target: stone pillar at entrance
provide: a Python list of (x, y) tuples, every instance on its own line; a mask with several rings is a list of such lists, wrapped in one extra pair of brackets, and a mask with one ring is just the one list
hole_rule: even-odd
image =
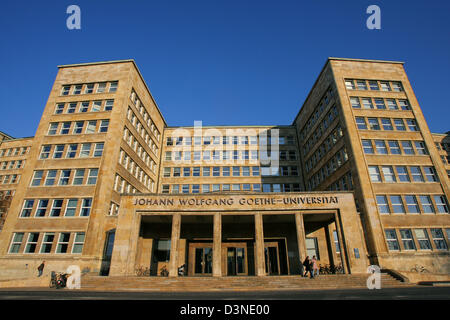
[(169, 276), (172, 277), (177, 277), (178, 275), (178, 268), (177, 264), (178, 260), (178, 244), (180, 236), (181, 219), (181, 215), (179, 214), (174, 214), (172, 218), (171, 244), (170, 254), (169, 271)]
[(332, 223), (325, 226), (324, 227), (325, 234), (327, 243), (328, 254), (330, 262), (330, 266), (331, 265), (335, 266), (339, 264), (338, 257), (336, 252), (336, 248), (334, 240), (333, 227), (334, 223)]
[(215, 213), (214, 215), (213, 236), (213, 275), (214, 277), (218, 277), (222, 276), (221, 250), (222, 242), (221, 244), (222, 236), (222, 223), (221, 214), (219, 213)]
[(306, 257), (306, 236), (304, 227), (304, 223), (303, 214), (301, 213), (296, 213), (295, 216), (296, 227), (297, 233), (297, 239), (299, 255), (300, 263), (304, 263), (303, 262)]
[(264, 242), (263, 225), (263, 221), (261, 213), (257, 213), (254, 215), (255, 223), (255, 245), (256, 271), (256, 275), (259, 276), (264, 276), (266, 275), (265, 270), (265, 259)]

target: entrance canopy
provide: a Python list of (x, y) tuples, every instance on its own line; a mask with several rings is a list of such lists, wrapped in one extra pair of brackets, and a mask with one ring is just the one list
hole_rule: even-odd
[(205, 275), (216, 276), (241, 275), (300, 274), (301, 262), (308, 254), (313, 255), (322, 262), (341, 265), (345, 273), (365, 273), (368, 263), (364, 247), (361, 225), (355, 206), (353, 194), (348, 192), (337, 192), (331, 193), (314, 192), (281, 194), (244, 193), (177, 194), (139, 194), (122, 196), (111, 264), (110, 275), (134, 275), (136, 268), (149, 268), (152, 275), (159, 275), (159, 268), (167, 269), (170, 276), (177, 276), (180, 266), (185, 266), (185, 275)]

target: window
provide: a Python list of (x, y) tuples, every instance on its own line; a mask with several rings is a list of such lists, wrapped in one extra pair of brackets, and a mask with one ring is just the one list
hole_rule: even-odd
[(70, 90), (70, 86), (63, 86), (62, 89), (61, 95), (69, 95)]
[(253, 184), (253, 191), (256, 192), (261, 192), (261, 185), (259, 184)]
[(363, 148), (365, 154), (373, 154), (374, 152), (372, 145), (371, 140), (362, 140), (362, 144)]
[(99, 112), (101, 110), (102, 102), (103, 101), (94, 101), (92, 104), (91, 112)]
[(367, 130), (367, 126), (364, 118), (362, 117), (357, 117), (355, 118), (356, 120), (356, 124), (358, 129), (363, 130)]
[(440, 213), (449, 213), (447, 201), (444, 195), (435, 195), (434, 198), (437, 208), (437, 212)]
[(390, 119), (388, 118), (382, 118), (381, 121), (381, 125), (382, 123), (383, 130), (392, 131), (393, 129), (393, 127)]
[(56, 145), (55, 148), (53, 156), (54, 159), (57, 159), (62, 158), (63, 153), (64, 149), (65, 146), (63, 145)]
[(190, 167), (184, 167), (183, 170), (183, 176), (186, 177), (190, 176)]
[(391, 203), (392, 207), (394, 213), (400, 214), (404, 214), (405, 212), (405, 210), (402, 199), (400, 195), (391, 195), (390, 198)]
[(406, 166), (396, 166), (397, 175), (399, 180), (399, 182), (410, 182), (409, 176), (408, 173)]
[(404, 154), (409, 155), (413, 155), (415, 154), (411, 143), (410, 141), (402, 141), (401, 143), (403, 150)]
[(73, 181), (73, 185), (82, 185), (83, 183), (84, 175), (85, 173), (85, 169), (76, 169)]
[(163, 184), (162, 187), (162, 193), (169, 193), (169, 189), (170, 185), (166, 184)]
[(64, 103), (59, 103), (58, 105), (57, 103), (55, 110), (55, 114), (62, 114), (64, 109), (64, 105), (65, 107)]
[(353, 80), (345, 80), (345, 84), (347, 89), (350, 90), (355, 90), (356, 88), (354, 84)]
[(33, 207), (34, 203), (34, 199), (28, 199), (30, 200), (25, 200), (24, 203), (22, 211), (20, 216), (23, 217), (30, 217)]
[(43, 175), (43, 171), (41, 170), (37, 170), (39, 171), (35, 171), (34, 174), (32, 181), (31, 186), (38, 186), (42, 183), (41, 182)]
[(192, 187), (192, 193), (199, 193), (200, 191), (200, 185), (198, 184), (193, 184)]
[(396, 180), (394, 172), (392, 167), (390, 166), (382, 166), (382, 170), (384, 177), (384, 182), (388, 183), (392, 183), (397, 181)]
[(96, 120), (92, 120), (94, 121), (88, 121), (86, 128), (86, 132), (87, 134), (94, 133), (95, 133), (96, 125)]
[(388, 198), (384, 195), (377, 195), (376, 198), (377, 204), (380, 214), (390, 214), (390, 211), (387, 199)]
[(399, 250), (399, 245), (395, 229), (386, 229), (385, 232), (387, 242), (389, 251), (390, 250)]
[(189, 185), (187, 184), (183, 184), (182, 187), (182, 193), (189, 193)]
[(362, 98), (362, 102), (364, 110), (365, 109), (373, 109), (374, 107), (370, 98)]
[(260, 174), (259, 167), (257, 166), (253, 166), (252, 169), (252, 176), (259, 176)]
[(69, 183), (69, 181), (71, 170), (62, 170), (60, 174), (59, 181), (58, 185), (62, 186), (63, 185), (68, 185)]
[(401, 151), (398, 142), (394, 140), (390, 140), (389, 142), (388, 140), (389, 150), (390, 148), (390, 153), (395, 155), (396, 154), (401, 154)]
[(118, 83), (119, 82), (115, 81), (110, 83), (109, 92), (115, 92), (117, 91)]
[(415, 195), (405, 195), (405, 199), (409, 214), (410, 213), (416, 214), (420, 213), (420, 209)]
[(98, 171), (98, 169), (89, 169), (89, 174), (87, 180), (87, 184), (90, 185), (95, 185), (97, 181)]
[(351, 106), (354, 108), (361, 108), (360, 101), (359, 103), (359, 98), (355, 97), (350, 97)]
[(24, 253), (33, 253), (35, 252), (39, 236), (39, 233), (29, 233)]
[(97, 93), (101, 93), (105, 92), (106, 87), (106, 83), (99, 83), (97, 89)]
[(242, 167), (242, 176), (250, 176), (250, 167)]
[(388, 153), (385, 142), (382, 140), (375, 140), (375, 144), (376, 150), (378, 154), (388, 154)]
[(420, 195), (419, 198), (424, 213), (433, 213), (435, 212), (434, 209), (430, 196), (426, 195)]
[(426, 229), (414, 229), (414, 232), (417, 240), (419, 244), (419, 248), (422, 250), (430, 250), (432, 249), (431, 245)]
[(82, 233), (76, 233), (75, 236), (74, 242), (73, 244), (72, 253), (81, 253), (82, 251), (85, 237), (85, 233), (84, 232)]
[(371, 91), (372, 90), (378, 91), (379, 89), (379, 87), (377, 81), (369, 81), (369, 86)]
[(192, 176), (196, 177), (200, 176), (200, 167), (193, 167)]
[(236, 166), (234, 166), (233, 169), (233, 176), (240, 176), (240, 167)]
[(180, 192), (180, 186), (178, 185), (172, 185), (172, 193), (175, 194), (179, 194)]
[(67, 251), (70, 237), (70, 233), (60, 233), (57, 244), (56, 249), (56, 253), (66, 253)]
[(203, 174), (201, 175), (205, 176), (203, 177), (210, 176), (210, 167), (203, 167)]
[(424, 172), (427, 180), (429, 182), (438, 182), (438, 179), (437, 174), (434, 167), (423, 167)]
[(422, 141), (415, 141), (415, 146), (418, 154), (421, 155), (427, 155), (428, 153), (427, 149), (424, 142)]
[(222, 176), (228, 176), (226, 177), (230, 176), (230, 167), (222, 167)]
[(64, 216), (75, 216), (76, 209), (78, 201), (78, 199), (69, 199), (67, 202), (66, 208)]
[(398, 106), (395, 100), (393, 99), (386, 99), (387, 105), (389, 110), (398, 110)]
[(317, 238), (313, 237), (315, 238), (306, 238), (306, 252), (309, 257), (311, 257), (316, 256), (316, 257), (319, 261), (320, 259), (318, 248)]
[(68, 146), (67, 155), (66, 153), (66, 158), (75, 158), (78, 146), (77, 144), (71, 144)]
[(370, 178), (372, 182), (381, 182), (381, 176), (379, 170), (377, 166), (370, 166), (368, 167), (369, 171)]
[(416, 121), (413, 119), (406, 119), (406, 122), (408, 127), (410, 131), (418, 131), (418, 127)]
[(96, 157), (101, 157), (103, 153), (104, 145), (104, 143), (96, 143), (95, 145), (94, 152), (93, 156)]
[(85, 198), (81, 200), (83, 201), (82, 202), (80, 210), (80, 216), (85, 217), (89, 216), (90, 214), (91, 209), (92, 205), (92, 198)]
[(91, 84), (86, 84), (85, 90), (85, 94), (89, 94), (93, 93), (94, 85), (93, 83), (89, 83)]
[(402, 86), (400, 82), (391, 82), (392, 90), (396, 92), (400, 92), (403, 91), (403, 90)]
[(51, 146), (52, 145), (44, 145), (42, 148), (40, 156), (40, 159), (48, 159), (50, 154)]
[(399, 229), (404, 249), (407, 250), (414, 250), (416, 249), (415, 246), (412, 233), (410, 229)]
[(99, 128), (99, 132), (104, 133), (102, 132), (106, 132), (108, 131), (109, 121), (110, 120), (101, 120), (101, 123)]
[(397, 131), (406, 131), (406, 128), (402, 119), (394, 119), (394, 124)]
[(48, 134), (49, 135), (55, 135), (57, 131), (58, 125), (58, 123), (50, 123)]
[(420, 169), (420, 167), (416, 166), (411, 166), (410, 169), (413, 183), (414, 182), (424, 182), (424, 179), (422, 173)]
[(72, 122), (63, 122), (61, 128), (60, 134), (63, 135), (68, 134), (70, 129), (71, 123)]
[(47, 209), (49, 202), (49, 200), (47, 199), (42, 199), (40, 200), (39, 200), (37, 208), (35, 213), (35, 217), (44, 217), (46, 214)]
[(401, 109), (402, 110), (406, 110), (404, 111), (411, 110), (411, 108), (409, 104), (408, 100), (398, 100), (398, 103)]
[(54, 238), (54, 233), (45, 233), (43, 238), (41, 246), (40, 253), (50, 253), (51, 251)]
[(386, 109), (386, 107), (383, 99), (373, 99), (375, 100), (375, 104), (377, 109)]
[(61, 216), (61, 211), (63, 203), (63, 199), (54, 199), (52, 205), (52, 207), (50, 212), (50, 216), (53, 217)]
[(365, 80), (358, 80), (356, 81), (358, 89), (359, 90), (367, 90), (367, 86)]
[(447, 246), (442, 230), (443, 229), (433, 228), (431, 230), (430, 228), (431, 235), (435, 244), (437, 250), (447, 250)]
[(22, 243), (24, 235), (24, 233), (14, 233), (13, 237), (9, 251), (9, 253), (19, 253), (20, 247)]
[(388, 82), (380, 82), (381, 90), (384, 91), (391, 91), (391, 90), (390, 86)]
[(368, 118), (368, 123), (370, 130), (380, 130), (380, 126), (377, 118)]
[(82, 86), (83, 85), (75, 85), (74, 87), (73, 94), (76, 95), (81, 94)]

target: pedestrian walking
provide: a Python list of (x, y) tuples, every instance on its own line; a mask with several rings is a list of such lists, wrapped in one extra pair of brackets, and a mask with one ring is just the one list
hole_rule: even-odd
[(314, 278), (313, 272), (312, 269), (312, 263), (309, 257), (310, 256), (307, 256), (303, 263), (303, 264), (305, 267), (306, 271), (304, 275), (305, 276), (307, 276), (308, 272), (310, 273), (310, 278)]
[(313, 274), (314, 276), (318, 276), (319, 274), (319, 267), (318, 265), (316, 256), (313, 256), (312, 260), (313, 270)]
[(38, 269), (38, 277), (40, 277), (43, 273), (43, 272), (45, 265), (45, 261), (44, 261), (38, 266), (37, 271)]

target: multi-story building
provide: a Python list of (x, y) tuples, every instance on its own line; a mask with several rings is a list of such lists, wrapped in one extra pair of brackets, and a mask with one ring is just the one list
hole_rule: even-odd
[(419, 264), (434, 273), (449, 274), (450, 221), (448, 199), (450, 194), (444, 150), (448, 150), (444, 136), (430, 133), (401, 62), (329, 58), (292, 125), (274, 126), (225, 126), (203, 127), (198, 123), (190, 127), (170, 127), (166, 123), (134, 62), (130, 60), (61, 66), (34, 138), (19, 143), (30, 145), (3, 230), (0, 234), (0, 255), (5, 277), (22, 275), (45, 260), (50, 271), (76, 264), (85, 272), (115, 275), (132, 275), (147, 268), (151, 275), (159, 275), (165, 267), (171, 276), (177, 276), (179, 266), (184, 265), (188, 275), (242, 275), (299, 274), (302, 260), (307, 256), (316, 256), (321, 264), (330, 264), (347, 273), (365, 272), (369, 264), (377, 264), (384, 268), (408, 273)]

